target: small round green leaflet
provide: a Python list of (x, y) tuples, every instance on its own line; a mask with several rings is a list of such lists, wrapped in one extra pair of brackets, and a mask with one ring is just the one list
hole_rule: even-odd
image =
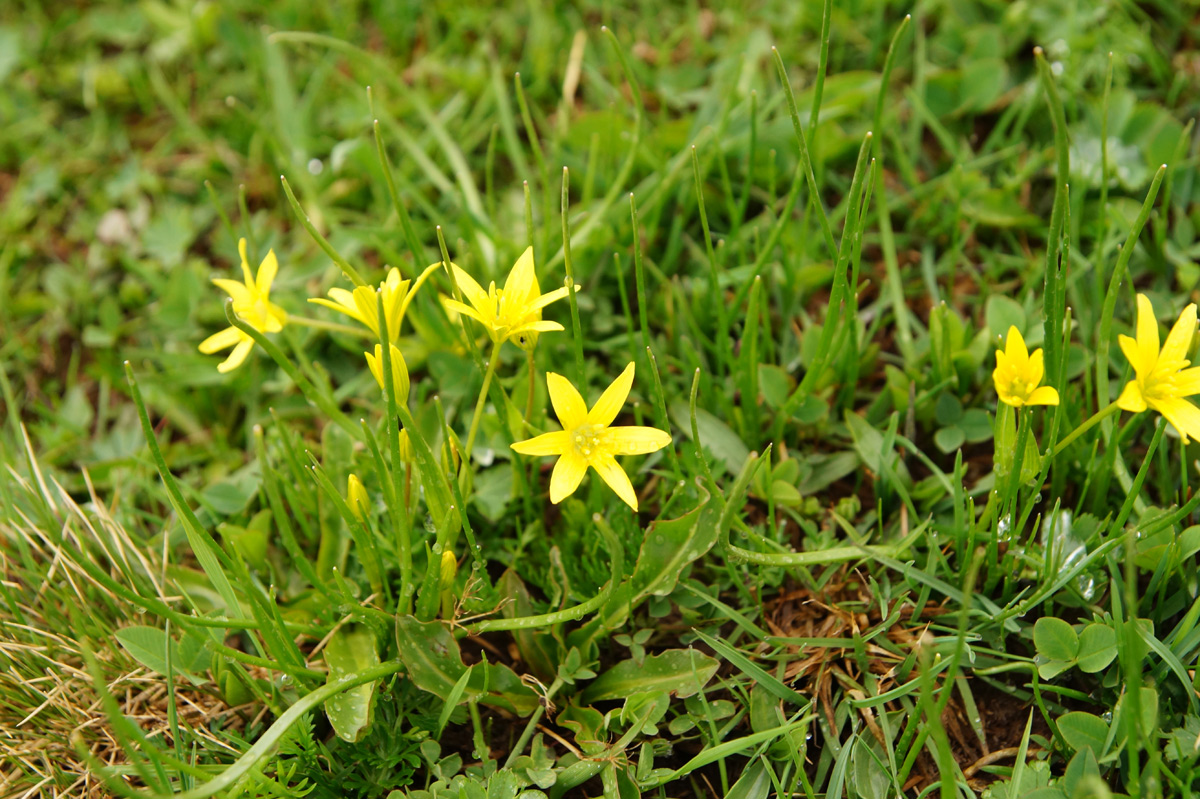
[(1065, 621), (1056, 617), (1044, 617), (1035, 622), (1033, 634), (1034, 643), (1038, 653), (1039, 664), (1038, 669), (1042, 679), (1051, 679), (1074, 665), (1079, 651), (1079, 636), (1071, 625)]

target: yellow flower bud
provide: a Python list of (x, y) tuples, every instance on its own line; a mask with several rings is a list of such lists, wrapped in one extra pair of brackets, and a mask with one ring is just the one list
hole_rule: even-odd
[(405, 463), (415, 463), (415, 455), (412, 444), (407, 431), (402, 429), (399, 433), (399, 456), (401, 461)]
[[(410, 385), (409, 375), (404, 357), (398, 348), (393, 344), (389, 343), (393, 383), (397, 403), (406, 403), (408, 398)], [(382, 349), (380, 345), (375, 344), (374, 354), (364, 352), (370, 370), (381, 389), (385, 389), (383, 372)]]
[(457, 573), (458, 563), (453, 551), (447, 549), (442, 554), (440, 568), (440, 595), (442, 616), (446, 619), (452, 619), (454, 615), (455, 599), (454, 590), (454, 581)]
[(363, 485), (359, 479), (355, 474), (350, 474), (348, 478), (347, 493), (347, 501), (352, 511), (360, 520), (364, 520), (370, 509), (370, 501), (367, 493)]
[(442, 553), (440, 573), (441, 583), (443, 586), (447, 586), (453, 582), (456, 576), (458, 566), (456, 557), (452, 551), (447, 550)]

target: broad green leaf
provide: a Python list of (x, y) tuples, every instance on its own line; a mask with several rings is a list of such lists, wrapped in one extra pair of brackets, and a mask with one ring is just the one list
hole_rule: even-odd
[(1035, 623), (1033, 631), (1033, 640), (1039, 656), (1048, 660), (1058, 660), (1073, 661), (1079, 653), (1080, 646), (1079, 637), (1072, 626), (1064, 620), (1054, 617), (1042, 617)]
[(672, 592), (686, 566), (708, 552), (717, 540), (721, 510), (697, 477), (696, 486), (700, 499), (697, 507), (677, 519), (656, 521), (651, 524), (643, 541), (633, 576), (618, 587), (600, 612), (587, 624), (568, 636), (568, 644), (578, 646), (605, 631), (614, 630), (623, 625), (631, 612), (650, 596), (666, 596)]
[[(701, 408), (697, 408), (696, 426), (703, 447), (731, 474), (737, 474), (749, 454), (749, 449), (733, 430), (713, 414)], [(670, 414), (676, 426), (690, 438), (691, 434), (690, 410), (687, 402), (680, 401), (670, 404)]]
[(745, 770), (726, 795), (726, 799), (765, 799), (769, 796), (772, 786), (771, 778), (762, 759), (754, 760)]
[[(995, 422), (995, 456), (994, 467), (996, 475), (1002, 479), (1006, 478), (1012, 471), (1017, 443), (1016, 417), (1013, 408), (1001, 402), (998, 406)], [(1021, 481), (1026, 483), (1035, 478), (1038, 473), (1040, 463), (1037, 446), (1036, 438), (1033, 434), (1026, 436), (1025, 452), (1022, 464)]]
[[(115, 636), (125, 650), (142, 665), (159, 674), (165, 675), (167, 671), (166, 653), (169, 640), (163, 629), (146, 626), (130, 626), (116, 631)], [(171, 667), (173, 672), (186, 678), (195, 685), (202, 685), (208, 681), (204, 678), (193, 673), (204, 669), (211, 656), (200, 647), (182, 645), (172, 639), (169, 642), (171, 650)]]
[[(325, 650), (325, 660), (328, 668), (327, 685), (332, 685), (380, 663), (375, 636), (367, 627), (358, 625), (346, 625), (335, 631)], [(333, 729), (341, 739), (351, 742), (358, 741), (370, 725), (376, 682), (357, 686), (325, 701), (325, 710)]]
[(720, 664), (714, 658), (691, 649), (675, 649), (648, 657), (640, 664), (633, 660), (622, 661), (601, 675), (583, 691), (582, 700), (587, 703), (624, 698), (632, 694), (653, 691), (665, 691), (683, 697), (690, 696), (700, 691), (716, 672)]
[[(405, 664), (411, 680), (421, 689), (448, 701), (456, 695), (455, 686), (466, 670), (457, 641), (443, 623), (436, 621), (422, 622), (411, 616), (397, 617), (397, 641), (400, 660)], [(474, 666), (465, 692), (457, 693), (462, 702), (471, 699), (524, 716), (529, 715), (539, 704), (539, 698), (512, 670), (501, 664), (487, 663)]]
[(664, 596), (672, 592), (686, 566), (707, 553), (716, 542), (721, 509), (712, 502), (709, 494), (697, 479), (697, 488), (700, 498), (698, 506), (680, 518), (669, 520), (657, 520), (650, 525), (642, 545), (632, 579), (635, 605), (649, 595)]
[(1077, 751), (1090, 747), (1100, 757), (1104, 752), (1104, 747), (1109, 731), (1109, 725), (1102, 719), (1095, 715), (1080, 711), (1074, 711), (1063, 715), (1058, 719), (1057, 724), (1060, 733), (1067, 744)]
[(1020, 304), (1011, 298), (1000, 293), (993, 293), (988, 297), (985, 307), (985, 315), (986, 323), (996, 347), (1002, 349), (1010, 326), (1014, 326), (1020, 331), (1025, 332), (1027, 320), (1026, 312)]
[(1090, 673), (1098, 672), (1104, 669), (1117, 657), (1117, 643), (1115, 631), (1106, 624), (1098, 623), (1092, 623), (1085, 627), (1079, 639), (1078, 665), (1083, 672)]

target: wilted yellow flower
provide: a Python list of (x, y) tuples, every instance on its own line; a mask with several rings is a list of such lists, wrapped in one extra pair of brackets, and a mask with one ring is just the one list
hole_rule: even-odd
[(996, 367), (993, 373), (994, 384), (1000, 401), (1017, 408), (1027, 405), (1059, 405), (1059, 395), (1055, 388), (1048, 386), (1039, 386), (1044, 376), (1044, 353), (1040, 348), (1030, 354), (1019, 330), (1014, 326), (1010, 326), (1006, 339), (1005, 350), (996, 350)]
[[(389, 342), (393, 385), (397, 402), (402, 403), (407, 401), (410, 387), (410, 379), (405, 360), (402, 354), (396, 345)], [(383, 370), (382, 347), (376, 343), (374, 353), (364, 352), (370, 370), (381, 389), (385, 389)]]
[(564, 329), (561, 324), (542, 320), (542, 308), (568, 295), (568, 289), (563, 287), (542, 295), (536, 276), (532, 246), (522, 254), (508, 275), (503, 289), (497, 289), (493, 281), (486, 291), (467, 273), (455, 264), (450, 264), (456, 284), (469, 305), (444, 296), (442, 300), (447, 309), (469, 316), (484, 325), (490, 338), (498, 344), (509, 339), (526, 350), (535, 346), (539, 332), (560, 331)]
[[(402, 279), (398, 269), (392, 267), (378, 289), (382, 296), (389, 337), (392, 341), (398, 340), (401, 324), (408, 308), (420, 287), (433, 272), (441, 266), (440, 262), (426, 268), (411, 288), (412, 280)], [(328, 293), (334, 299), (310, 298), (309, 302), (324, 306), (351, 317), (367, 327), (378, 337), (380, 333), (376, 290), (367, 286), (360, 286), (350, 291), (340, 288), (331, 288)]]
[(347, 496), (347, 503), (356, 516), (360, 521), (365, 519), (370, 509), (370, 501), (364, 486), (356, 475), (352, 473), (348, 476)]
[(1200, 439), (1200, 409), (1184, 398), (1200, 393), (1200, 367), (1187, 368), (1191, 362), (1186, 358), (1197, 328), (1197, 306), (1189, 303), (1173, 326), (1160, 352), (1158, 324), (1151, 303), (1145, 295), (1138, 294), (1136, 339), (1123, 335), (1119, 337), (1120, 347), (1135, 371), (1135, 379), (1128, 382), (1117, 401), (1121, 409), (1135, 413), (1153, 409), (1167, 419), (1179, 433), (1185, 443), (1191, 438)]
[(551, 402), (563, 429), (510, 445), (519, 453), (536, 456), (559, 455), (550, 481), (550, 501), (557, 504), (576, 490), (590, 465), (620, 498), (636, 511), (638, 500), (628, 477), (614, 456), (652, 453), (670, 444), (671, 434), (655, 428), (639, 426), (610, 427), (628, 396), (634, 376), (635, 365), (631, 362), (621, 375), (608, 387), (590, 412), (579, 393), (567, 379), (555, 373), (546, 375)]
[[(243, 237), (238, 243), (244, 282), (219, 278), (211, 281), (229, 294), (233, 301), (233, 310), (241, 320), (259, 332), (271, 333), (280, 331), (287, 320), (287, 313), (269, 301), (270, 288), (278, 270), (278, 264), (273, 249), (269, 251), (260, 265), (256, 279), (251, 273), (247, 258), (246, 241)], [(226, 360), (217, 366), (220, 373), (230, 372), (242, 364), (253, 347), (254, 339), (236, 327), (231, 326), (205, 339), (199, 346), (199, 352), (206, 354), (212, 354), (231, 347), (235, 347)]]

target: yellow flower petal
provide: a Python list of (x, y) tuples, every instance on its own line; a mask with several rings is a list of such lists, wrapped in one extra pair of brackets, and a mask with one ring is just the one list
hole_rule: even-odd
[(608, 451), (615, 455), (635, 455), (648, 454), (659, 450), (669, 445), (673, 439), (669, 433), (655, 428), (642, 426), (624, 426), (609, 428), (603, 434), (605, 445)]
[(511, 304), (523, 305), (532, 297), (540, 293), (537, 281), (532, 247), (527, 247), (514, 265), (506, 279), (503, 291), (507, 300)]
[[(1034, 390), (1025, 400), (1025, 405), (1046, 405), (1055, 406), (1059, 404), (1060, 400), (1058, 392), (1055, 388), (1048, 386), (1041, 386)], [(1039, 349), (1038, 353), (1042, 352)]]
[(631, 361), (626, 368), (610, 385), (604, 392), (591, 410), (587, 415), (587, 422), (593, 425), (608, 426), (613, 422), (627, 398), (631, 388), (635, 372), (635, 363)]
[(1189, 369), (1185, 369), (1179, 372), (1175, 377), (1174, 385), (1176, 393), (1181, 397), (1185, 397), (1200, 394), (1200, 367), (1194, 367)]
[(1022, 365), (1028, 360), (1029, 356), (1027, 348), (1023, 338), (1019, 330), (1014, 326), (1010, 326), (1006, 339), (1006, 354), (1018, 364)]
[(480, 313), (491, 315), (494, 311), (487, 292), (466, 272), (452, 262), (451, 267), (453, 276), (459, 290), (467, 301)]
[(1170, 331), (1159, 356), (1160, 361), (1181, 361), (1186, 359), (1197, 325), (1197, 310), (1195, 304), (1189, 304), (1183, 311), (1175, 324)]
[(248, 288), (241, 283), (228, 279), (218, 278), (212, 280), (213, 284), (217, 286), (230, 295), (236, 305), (241, 304), (249, 304), (254, 301), (254, 297)]
[(565, 378), (555, 373), (547, 373), (547, 385), (551, 401), (560, 423), (564, 429), (569, 430), (587, 423), (588, 415), (585, 402), (573, 385)]
[(278, 264), (276, 256), (272, 248), (263, 260), (259, 267), (258, 274), (255, 283), (258, 290), (264, 298), (268, 297), (270, 291), (274, 280), (278, 271)]
[(1030, 355), (1027, 367), (1027, 377), (1031, 385), (1036, 385), (1040, 384), (1045, 375), (1044, 362), (1044, 351), (1039, 348)]
[(205, 339), (199, 346), (199, 352), (206, 354), (212, 354), (236, 345), (246, 336), (237, 327), (229, 327), (214, 334)]
[(1147, 410), (1147, 405), (1140, 388), (1136, 380), (1132, 380), (1127, 383), (1117, 401), (1118, 407), (1126, 411), (1134, 413), (1139, 413)]
[[(348, 307), (342, 303), (328, 300), (324, 298), (309, 298), (307, 302), (323, 306), (346, 315), (365, 325), (366, 322), (356, 308), (352, 306)], [(330, 289), (331, 296), (334, 291), (345, 291), (338, 289)], [(349, 294), (348, 291), (343, 293)]]
[(400, 317), (403, 318), (406, 313), (409, 306), (414, 299), (418, 290), (434, 272), (441, 268), (441, 263), (438, 262), (427, 266), (406, 294), (403, 301), (400, 306)]
[(1186, 444), (1191, 439), (1200, 439), (1200, 409), (1186, 400), (1177, 398), (1157, 401), (1155, 407), (1175, 428)]
[(278, 332), (282, 329), (287, 317), (286, 312), (277, 306), (271, 303), (267, 303), (267, 316), (262, 321), (260, 328), (261, 332), (268, 333)]
[(591, 459), (590, 463), (604, 481), (613, 489), (615, 493), (636, 512), (638, 508), (638, 499), (627, 474), (610, 454), (601, 453)]
[(556, 431), (537, 436), (531, 439), (513, 443), (510, 448), (519, 453), (532, 456), (540, 456), (559, 455), (566, 452), (570, 444), (568, 435), (566, 431)]
[(249, 264), (247, 254), (247, 244), (245, 238), (241, 238), (238, 243), (238, 247), (244, 282), (247, 288), (255, 287), (255, 285)]
[[(410, 386), (410, 379), (405, 360), (400, 350), (393, 344), (389, 342), (392, 372), (393, 388), (397, 402), (402, 403), (407, 402)], [(364, 352), (370, 370), (381, 390), (386, 390), (384, 381), (382, 351), (381, 345), (375, 344), (374, 353)]]
[[(539, 311), (551, 303), (567, 297), (569, 292), (568, 288), (562, 287), (537, 297), (528, 303), (528, 307), (530, 311)], [(577, 286), (575, 294), (581, 293)]]
[(239, 367), (245, 360), (253, 348), (254, 343), (253, 339), (247, 337), (238, 343), (229, 356), (225, 361), (218, 365), (218, 371), (221, 373), (227, 373)]
[(550, 499), (553, 504), (558, 504), (577, 489), (588, 467), (588, 461), (572, 450), (563, 453), (556, 463), (551, 476), (550, 489)]
[(534, 321), (511, 328), (508, 333), (508, 337), (512, 338), (523, 333), (532, 332), (550, 332), (563, 331), (564, 327), (560, 323), (549, 321)]
[(1121, 334), (1118, 338), (1119, 346), (1137, 375), (1144, 375), (1153, 370), (1154, 363), (1157, 358), (1157, 354), (1148, 362), (1144, 361), (1142, 351), (1137, 340)]
[(471, 307), (461, 302), (452, 299), (443, 295), (441, 299), (443, 306), (448, 310), (468, 316), (482, 323), (486, 324), (485, 320)]
[(1158, 324), (1151, 303), (1145, 295), (1139, 293), (1137, 300), (1136, 338), (1140, 354), (1140, 360), (1142, 364), (1154, 364), (1159, 357), (1159, 341)]

